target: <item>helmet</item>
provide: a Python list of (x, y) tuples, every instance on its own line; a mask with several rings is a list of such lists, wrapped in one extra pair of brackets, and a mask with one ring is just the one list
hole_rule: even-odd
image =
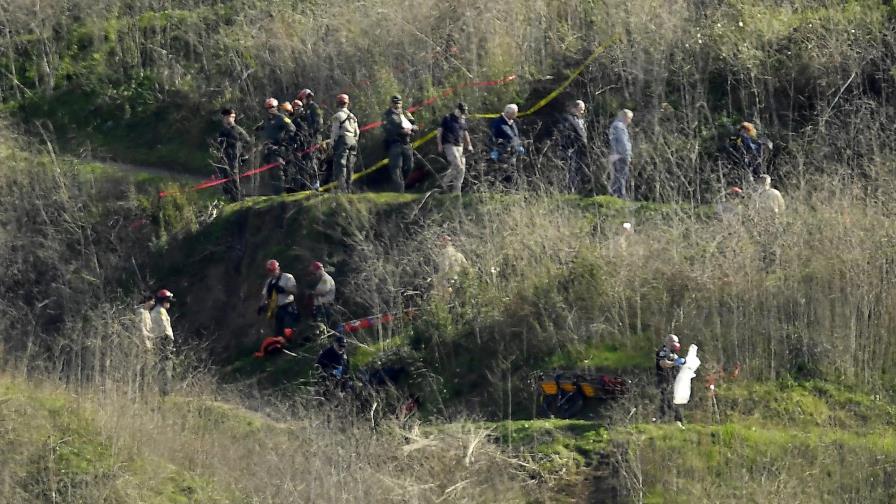
[(298, 100), (303, 100), (307, 97), (312, 97), (315, 95), (314, 94), (311, 90), (306, 88), (307, 89), (302, 89), (298, 94), (297, 96)]
[(166, 289), (160, 289), (156, 294), (156, 299), (159, 301), (174, 301), (174, 296), (172, 292)]
[(270, 97), (265, 100), (264, 104), (264, 108), (269, 109), (276, 108), (278, 105), (278, 101), (274, 98)]
[(336, 96), (336, 100), (337, 104), (348, 104), (349, 102), (349, 96), (346, 94), (340, 94)]
[(292, 113), (293, 112), (293, 108), (290, 102), (284, 102), (279, 104), (279, 108), (284, 111), (288, 113)]
[(271, 259), (266, 262), (266, 270), (269, 272), (274, 272), (280, 267), (279, 262), (275, 259)]
[(310, 268), (311, 271), (321, 271), (323, 270), (323, 266), (321, 262), (315, 261), (311, 263)]
[(401, 96), (396, 94), (391, 97), (391, 101), (393, 104), (402, 103), (402, 101), (403, 101)]

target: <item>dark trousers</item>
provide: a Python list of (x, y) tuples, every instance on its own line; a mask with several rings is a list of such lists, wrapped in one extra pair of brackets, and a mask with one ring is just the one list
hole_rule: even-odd
[(315, 305), (313, 308), (313, 315), (314, 321), (323, 324), (329, 328), (331, 327), (332, 319), (332, 306), (328, 304), (323, 305)]
[(660, 398), (660, 404), (657, 419), (661, 421), (667, 419), (670, 414), (674, 416), (674, 420), (679, 422), (683, 421), (683, 418), (680, 407), (674, 404), (673, 397), (674, 397), (672, 384), (659, 386)]
[(612, 178), (610, 186), (610, 191), (612, 195), (622, 199), (627, 199), (626, 190), (630, 174), (629, 169), (629, 160), (626, 158), (620, 158), (613, 161), (613, 169)]
[(345, 192), (350, 191), (354, 166), (357, 155), (357, 144), (347, 144), (344, 139), (340, 137), (334, 146), (333, 163), (333, 181), (337, 186), (337, 190)]
[(413, 150), (411, 146), (407, 144), (396, 143), (391, 145), (388, 151), (389, 167), (391, 179), (391, 183), (393, 191), (403, 193), (405, 185), (405, 178), (413, 169)]
[(281, 147), (271, 144), (264, 145), (263, 162), (266, 165), (276, 163), (280, 165), (269, 169), (272, 192), (275, 195), (283, 194), (285, 185), (284, 174), (285, 165)]
[(290, 328), (294, 329), (297, 325), (299, 320), (299, 315), (297, 307), (295, 303), (288, 303), (277, 307), (274, 318), (275, 324), (275, 336), (284, 336), (284, 332), (286, 328)]
[(567, 150), (567, 185), (569, 192), (576, 193), (582, 191), (582, 186), (587, 175), (587, 169), (585, 161), (585, 153), (583, 148), (576, 147)]
[(229, 179), (223, 184), (222, 188), (224, 193), (230, 200), (235, 202), (241, 200), (241, 194), (239, 178), (240, 173), (238, 160), (225, 156), (224, 165), (218, 167), (218, 173), (220, 178)]

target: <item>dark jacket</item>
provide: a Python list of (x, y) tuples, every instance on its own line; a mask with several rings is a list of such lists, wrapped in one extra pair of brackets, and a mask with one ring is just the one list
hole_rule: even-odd
[(390, 107), (384, 112), (382, 120), (383, 121), (384, 141), (387, 147), (392, 145), (399, 144), (405, 145), (409, 144), (412, 133), (408, 133), (403, 130), (401, 117), (404, 116), (411, 125), (415, 125), (416, 121), (411, 114), (403, 110), (400, 113)]
[(444, 116), (441, 122), (441, 141), (443, 145), (448, 145), (463, 146), (466, 136), (467, 126), (466, 119), (451, 113)]
[(289, 118), (278, 112), (273, 113), (269, 113), (260, 126), (262, 131), (265, 142), (275, 145), (282, 145), (286, 143), (290, 135), (295, 134), (296, 128), (292, 123)]
[[(679, 367), (674, 363), (679, 356), (673, 352), (664, 345), (657, 350), (655, 366), (656, 380), (657, 387), (664, 388), (671, 387), (678, 373)], [(672, 365), (666, 368), (660, 364), (664, 362)]]
[(520, 141), (519, 132), (517, 126), (516, 121), (510, 122), (502, 114), (491, 123), (490, 128), (491, 134), (493, 139), (496, 144), (502, 144), (506, 146), (517, 145)]
[(237, 125), (231, 126), (223, 126), (218, 135), (218, 144), (222, 150), (223, 155), (228, 163), (236, 163), (242, 156), (246, 155), (251, 145), (251, 139), (247, 133), (242, 128)]
[(331, 345), (322, 351), (317, 359), (316, 363), (328, 375), (337, 373), (337, 370), (340, 370), (339, 377), (345, 376), (349, 373), (350, 367), (349, 359), (346, 353), (340, 353)]
[(560, 144), (569, 149), (582, 148), (587, 146), (588, 140), (584, 120), (574, 114), (566, 113), (563, 117), (558, 132), (560, 136)]
[(315, 142), (319, 142), (323, 131), (323, 118), (319, 106), (313, 101), (309, 101), (309, 103), (303, 107), (304, 111), (302, 119), (310, 136)]

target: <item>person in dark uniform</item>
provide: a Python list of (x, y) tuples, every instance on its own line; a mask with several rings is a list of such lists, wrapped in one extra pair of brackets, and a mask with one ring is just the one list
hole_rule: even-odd
[(255, 129), (262, 132), (264, 142), (263, 151), (263, 161), (265, 165), (278, 163), (280, 167), (275, 167), (270, 170), (272, 190), (275, 195), (283, 194), (284, 188), (285, 148), (287, 148), (289, 137), (295, 133), (296, 129), (289, 118), (278, 112), (278, 101), (272, 97), (265, 100), (264, 106), (268, 113), (267, 117)]
[(682, 426), (683, 418), (680, 408), (673, 401), (673, 385), (680, 368), (684, 363), (684, 358), (678, 356), (681, 347), (678, 337), (672, 333), (665, 337), (664, 344), (656, 351), (655, 360), (656, 385), (660, 395), (660, 402), (658, 416), (652, 419), (654, 422), (666, 420), (671, 413), (680, 427)]
[(348, 376), (350, 369), (350, 363), (349, 358), (346, 352), (347, 345), (346, 338), (340, 334), (334, 337), (333, 344), (324, 349), (319, 355), (317, 359), (316, 364), (320, 367), (322, 372), (329, 377), (342, 379)]
[(382, 122), (383, 120), (384, 141), (388, 155), (392, 187), (393, 191), (403, 193), (405, 186), (405, 178), (413, 169), (413, 148), (410, 141), (412, 136), (417, 129), (416, 122), (412, 115), (403, 109), (402, 97), (394, 94), (391, 98), (391, 107), (384, 112)]
[(218, 174), (221, 178), (225, 178), (229, 181), (223, 185), (224, 194), (235, 202), (241, 199), (241, 194), (239, 180), (240, 172), (246, 161), (251, 144), (251, 139), (244, 129), (235, 124), (236, 114), (234, 110), (226, 108), (221, 111), (222, 127), (218, 135), (217, 142), (220, 149), (223, 164), (217, 165)]

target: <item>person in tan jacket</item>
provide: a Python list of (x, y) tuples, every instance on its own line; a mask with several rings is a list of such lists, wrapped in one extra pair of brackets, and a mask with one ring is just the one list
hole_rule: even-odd
[(780, 192), (771, 187), (771, 179), (769, 175), (762, 174), (759, 178), (760, 186), (755, 198), (755, 205), (758, 211), (763, 214), (777, 216), (783, 214), (786, 208), (785, 202)]
[(154, 307), (151, 312), (151, 317), (153, 341), (157, 346), (159, 391), (162, 396), (169, 395), (173, 378), (174, 336), (168, 311), (174, 299), (173, 293), (166, 289), (162, 289), (156, 294)]

